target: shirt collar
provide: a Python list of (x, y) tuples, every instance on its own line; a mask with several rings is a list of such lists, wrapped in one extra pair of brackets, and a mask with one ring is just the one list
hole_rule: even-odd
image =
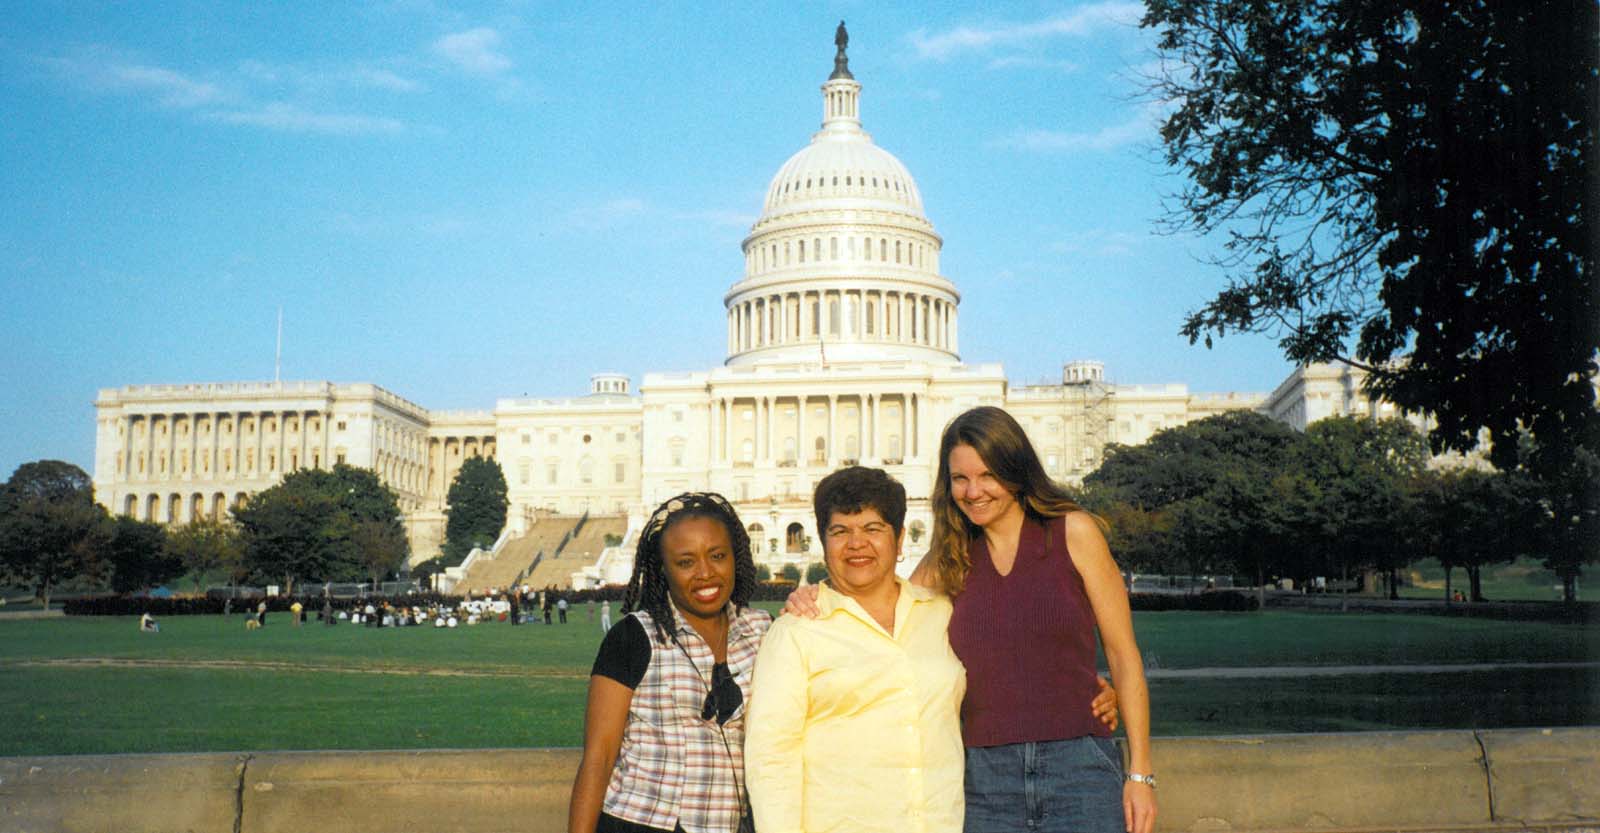
[[(729, 620), (729, 635), (730, 645), (736, 638), (748, 635), (754, 630), (748, 615), (751, 609), (747, 607), (742, 611), (738, 610), (730, 600), (724, 608)], [(689, 625), (676, 605), (669, 602), (668, 606), (673, 616), (673, 629), (677, 634), (694, 633), (698, 638), (698, 633)]]
[[(826, 582), (819, 582), (816, 603), (819, 611), (817, 619), (826, 618), (836, 611), (853, 609), (860, 610), (860, 605), (848, 596), (834, 589)], [(922, 587), (896, 575), (894, 579), (900, 590), (900, 596), (896, 603), (897, 610), (934, 600), (938, 597), (938, 592)]]

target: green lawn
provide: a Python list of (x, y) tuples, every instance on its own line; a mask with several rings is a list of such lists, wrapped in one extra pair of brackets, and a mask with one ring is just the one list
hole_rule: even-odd
[[(264, 630), (246, 632), (242, 616), (168, 617), (160, 634), (140, 634), (132, 617), (0, 621), (0, 747), (4, 755), (169, 751), (541, 746), (579, 744), (587, 671), (602, 634), (579, 611), (568, 626), (490, 624), (458, 629), (290, 626), (286, 615), (274, 614)], [(1166, 735), (1600, 723), (1600, 674), (1593, 669), (1465, 671), (1442, 674), (1382, 674), (1281, 679), (1153, 679), (1154, 732)], [(1600, 661), (1600, 631), (1579, 626), (1418, 616), (1360, 615), (1272, 611), (1262, 614), (1136, 613), (1136, 628), (1145, 654), (1158, 668)], [(172, 667), (97, 665), (82, 661), (94, 658), (174, 663)]]
[[(1486, 599), (1497, 601), (1561, 601), (1563, 597), (1560, 580), (1536, 559), (1522, 558), (1512, 562), (1485, 566), (1482, 571), (1482, 592)], [(1444, 599), (1444, 570), (1436, 559), (1422, 559), (1410, 565), (1405, 572), (1409, 575), (1411, 584), (1400, 588), (1401, 597), (1411, 599)], [(1465, 570), (1457, 567), (1452, 573), (1452, 587), (1466, 594), (1469, 584)], [(1580, 601), (1593, 599), (1593, 595), (1584, 592), (1586, 582), (1580, 577), (1578, 597)]]

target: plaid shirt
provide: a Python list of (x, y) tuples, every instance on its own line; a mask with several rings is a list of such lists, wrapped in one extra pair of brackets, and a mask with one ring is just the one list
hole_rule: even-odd
[(745, 701), (720, 730), (715, 722), (700, 718), (715, 661), (710, 646), (674, 610), (675, 630), (680, 646), (659, 636), (647, 611), (635, 611), (629, 615), (637, 618), (652, 642), (650, 662), (633, 695), (620, 751), (603, 803), (604, 813), (627, 821), (668, 831), (681, 824), (686, 833), (724, 833), (737, 829), (742, 806), (734, 774), (743, 772), (744, 715), (750, 698), (754, 663), (761, 640), (772, 620), (767, 612), (748, 607), (734, 616), (730, 605), (727, 665)]

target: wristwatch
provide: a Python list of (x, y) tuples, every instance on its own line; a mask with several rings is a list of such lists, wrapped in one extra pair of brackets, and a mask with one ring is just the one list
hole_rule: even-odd
[(1142, 774), (1129, 772), (1126, 775), (1126, 781), (1144, 784), (1148, 785), (1153, 790), (1157, 788), (1156, 777), (1154, 774)]

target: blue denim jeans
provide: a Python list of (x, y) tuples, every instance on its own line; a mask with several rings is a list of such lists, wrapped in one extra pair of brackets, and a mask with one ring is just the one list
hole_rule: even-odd
[(1123, 772), (1120, 751), (1112, 739), (1089, 736), (1068, 740), (1035, 742), (966, 749), (964, 833), (1125, 833), (1122, 803)]

